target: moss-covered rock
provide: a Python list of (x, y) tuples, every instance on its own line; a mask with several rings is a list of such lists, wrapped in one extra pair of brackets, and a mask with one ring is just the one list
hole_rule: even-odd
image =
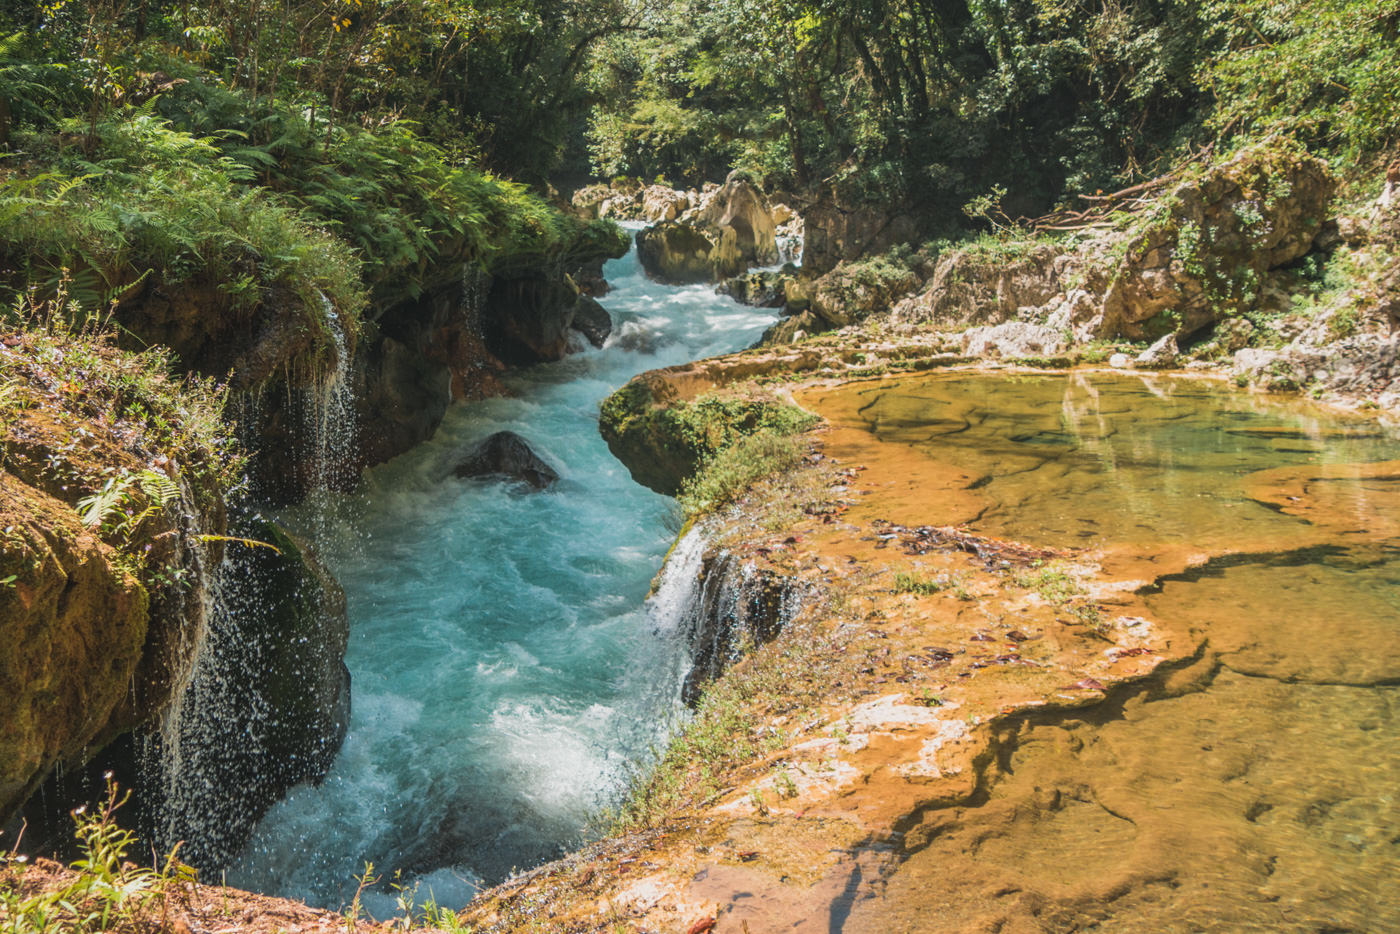
[(220, 417), (220, 396), (209, 384), (171, 380), (167, 355), (122, 353), (102, 338), (72, 334), (51, 326), (0, 333), (0, 526), (6, 530), (0, 541), (0, 688), (8, 702), (0, 708), (0, 820), (12, 812), (47, 773), (60, 764), (77, 765), (114, 736), (156, 715), (187, 679), (206, 626), (205, 611), (211, 569), (221, 559), (226, 494), (242, 469)]
[(1128, 239), (1120, 266), (1109, 270), (1111, 279), (1095, 329), (1099, 335), (1154, 340), (1169, 333), (1188, 336), (1217, 321), (1257, 306), (1263, 293), (1268, 273), (1302, 257), (1310, 250), (1325, 221), (1336, 183), (1325, 162), (1282, 144), (1264, 144), (1244, 151), (1180, 185), (1152, 209), (1140, 230)]
[(55, 764), (78, 761), (132, 723), (135, 714), (125, 702), (132, 677), (140, 663), (148, 634), (148, 594), (140, 581), (120, 564), (113, 550), (85, 528), (68, 505), (0, 471), (0, 523), (6, 530), (0, 542), (0, 694), (6, 698), (0, 722), (0, 821), (21, 804)]
[(629, 470), (636, 481), (665, 495), (676, 495), (706, 462), (744, 437), (767, 429), (787, 434), (809, 425), (808, 416), (796, 407), (772, 400), (728, 398), (710, 392), (682, 399), (675, 386), (667, 381), (665, 371), (654, 371), (635, 379), (603, 401), (599, 428), (611, 451)]

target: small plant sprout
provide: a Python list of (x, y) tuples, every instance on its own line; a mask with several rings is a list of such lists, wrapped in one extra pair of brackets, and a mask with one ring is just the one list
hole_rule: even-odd
[(776, 775), (774, 780), (775, 786), (781, 796), (786, 799), (792, 799), (798, 796), (799, 790), (792, 776), (788, 773), (786, 769), (781, 769)]
[(928, 688), (924, 688), (921, 695), (917, 701), (920, 705), (931, 708), (944, 706), (945, 702), (941, 696)]

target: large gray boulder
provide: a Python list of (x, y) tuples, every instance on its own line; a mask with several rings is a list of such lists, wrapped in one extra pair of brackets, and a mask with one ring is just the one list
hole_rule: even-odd
[(766, 198), (741, 175), (732, 174), (726, 183), (701, 206), (691, 210), (675, 220), (664, 220), (641, 232), (637, 238), (638, 257), (647, 273), (663, 281), (683, 284), (724, 280), (739, 275), (750, 267), (775, 264), (779, 257), (775, 227)]
[(455, 470), (456, 476), (463, 478), (502, 478), (521, 482), (536, 490), (547, 489), (560, 479), (557, 471), (534, 452), (524, 438), (512, 432), (502, 431), (490, 436), (474, 448)]

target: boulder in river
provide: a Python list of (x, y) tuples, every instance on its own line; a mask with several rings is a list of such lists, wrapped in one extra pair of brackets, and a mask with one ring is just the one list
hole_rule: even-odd
[(676, 220), (664, 220), (642, 231), (637, 238), (638, 257), (648, 274), (667, 282), (688, 283), (720, 280), (738, 275), (751, 266), (776, 263), (779, 256), (776, 240), (776, 229), (763, 194), (741, 175), (733, 174), (703, 207), (690, 210)]
[(614, 329), (612, 319), (607, 310), (594, 299), (586, 295), (581, 295), (578, 301), (571, 326), (582, 334), (594, 347), (601, 348)]
[(472, 450), (455, 471), (456, 476), (464, 478), (503, 477), (523, 482), (537, 490), (546, 489), (559, 480), (559, 474), (532, 450), (524, 438), (512, 432), (502, 431), (492, 435)]
[(718, 293), (730, 296), (739, 303), (756, 307), (772, 308), (783, 307), (785, 303), (784, 283), (789, 277), (782, 272), (766, 271), (756, 271), (724, 280), (715, 288)]

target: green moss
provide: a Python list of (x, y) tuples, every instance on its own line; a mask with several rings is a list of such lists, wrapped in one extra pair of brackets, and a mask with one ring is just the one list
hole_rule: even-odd
[[(816, 418), (796, 407), (774, 401), (727, 398), (712, 394), (662, 405), (654, 397), (652, 387), (643, 379), (636, 379), (604, 400), (600, 412), (600, 429), (612, 452), (626, 465), (638, 481), (668, 495), (675, 495), (717, 456), (746, 437), (764, 434), (780, 437), (804, 431), (816, 423)], [(733, 476), (747, 475), (752, 469), (736, 460), (725, 464), (721, 473)], [(717, 495), (729, 484), (717, 474), (708, 490)], [(761, 457), (758, 447), (749, 451), (750, 458)]]

